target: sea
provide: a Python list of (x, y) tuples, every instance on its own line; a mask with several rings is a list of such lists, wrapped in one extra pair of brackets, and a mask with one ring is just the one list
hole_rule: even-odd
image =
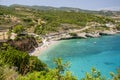
[(79, 79), (85, 77), (86, 72), (91, 72), (91, 68), (95, 68), (99, 71), (100, 71), (102, 76), (106, 76), (107, 79), (111, 77), (110, 74), (110, 72), (114, 72), (115, 74), (117, 73), (117, 69), (120, 69), (120, 34), (115, 34), (117, 35), (106, 36), (102, 36), (98, 38), (94, 38), (80, 39), (76, 39), (62, 40), (57, 43), (54, 45), (50, 47), (45, 51), (41, 53), (38, 57), (41, 60), (45, 63), (51, 68), (55, 68), (55, 66), (54, 62), (53, 62), (55, 58), (62, 58), (63, 62), (63, 63), (70, 62), (70, 67), (66, 70), (69, 70), (75, 76)]

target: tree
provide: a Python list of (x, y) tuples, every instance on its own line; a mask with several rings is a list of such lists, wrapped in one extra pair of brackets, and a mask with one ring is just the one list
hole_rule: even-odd
[(42, 63), (37, 57), (33, 56), (29, 56), (27, 53), (20, 51), (17, 50), (8, 45), (4, 44), (4, 46), (2, 47), (0, 47), (0, 51), (1, 53), (0, 54), (1, 58), (5, 64), (9, 64), (10, 66), (14, 66), (18, 68), (18, 72), (23, 75), (27, 74), (28, 72), (37, 71), (41, 71), (46, 70), (46, 64)]
[(21, 25), (17, 25), (13, 28), (13, 32), (19, 34), (24, 31), (25, 31), (24, 27)]
[(25, 76), (19, 76), (17, 80), (77, 80), (75, 76), (74, 76), (68, 71), (64, 72), (66, 73), (64, 74), (59, 73), (62, 71), (62, 73), (65, 71), (65, 67), (67, 67), (68, 63), (63, 64), (62, 61), (62, 59), (60, 58), (56, 59), (55, 58), (55, 62), (56, 66), (55, 69), (49, 69), (48, 71), (44, 71), (36, 72), (37, 71), (30, 73), (29, 73)]
[(69, 64), (71, 63), (67, 62), (63, 64), (63, 62), (61, 58), (57, 58), (59, 59), (54, 59), (54, 62), (56, 66), (55, 68), (58, 69), (58, 73), (63, 73), (68, 67), (69, 69)]
[(116, 75), (112, 72), (110, 72), (111, 77), (112, 75), (112, 80), (120, 80), (120, 69), (117, 69), (117, 74)]
[(55, 67), (57, 72), (56, 72), (58, 80), (61, 80), (62, 76), (60, 75), (63, 74), (67, 68), (68, 68), (70, 63), (68, 62), (67, 62), (63, 64), (62, 59), (60, 58), (56, 59), (54, 59), (54, 64), (55, 62), (56, 67)]
[(102, 76), (101, 75), (100, 71), (99, 71), (94, 68), (92, 68), (91, 71), (91, 73), (89, 73), (87, 72), (84, 79), (83, 77), (81, 80), (106, 80), (106, 78)]
[(3, 65), (5, 66), (0, 66), (0, 80), (16, 80), (17, 76), (18, 78), (18, 73), (13, 69), (15, 68), (9, 68), (9, 66), (7, 65)]
[(7, 63), (6, 65), (2, 59), (2, 56), (0, 54), (0, 80), (15, 80), (18, 76), (18, 74), (14, 68), (15, 67), (10, 68), (10, 67)]
[(7, 33), (8, 35), (8, 39), (12, 38), (11, 37), (12, 30), (11, 27)]

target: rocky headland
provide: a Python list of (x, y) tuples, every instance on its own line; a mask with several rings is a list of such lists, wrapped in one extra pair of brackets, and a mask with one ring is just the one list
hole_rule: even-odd
[(38, 43), (36, 41), (34, 37), (25, 37), (27, 38), (23, 38), (19, 39), (21, 38), (14, 40), (8, 40), (7, 43), (11, 46), (17, 49), (18, 50), (26, 52), (29, 52), (27, 53), (34, 51), (37, 46), (38, 48)]

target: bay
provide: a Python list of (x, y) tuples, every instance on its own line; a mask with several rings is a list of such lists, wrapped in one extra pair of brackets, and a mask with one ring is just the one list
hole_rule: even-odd
[(77, 39), (63, 40), (59, 41), (59, 43), (49, 48), (41, 54), (38, 58), (47, 64), (50, 68), (54, 68), (55, 64), (54, 66), (53, 59), (56, 58), (62, 58), (63, 60), (63, 62), (69, 61), (71, 63), (70, 66), (69, 70), (74, 74), (72, 75), (78, 76), (76, 77), (80, 78), (84, 77), (86, 72), (90, 72), (91, 68), (94, 67), (99, 70), (102, 74), (103, 75), (107, 77), (107, 78), (110, 77), (109, 72), (113, 72), (116, 73), (116, 69), (120, 68), (120, 36), (118, 33), (117, 35), (109, 36), (103, 36), (99, 38), (95, 38), (81, 39)]

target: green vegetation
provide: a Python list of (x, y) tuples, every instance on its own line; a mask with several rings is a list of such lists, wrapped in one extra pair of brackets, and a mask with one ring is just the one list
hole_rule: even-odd
[[(76, 28), (77, 28), (79, 29), (85, 27), (87, 23), (92, 22), (96, 22), (102, 24), (109, 22), (114, 22), (112, 19), (101, 16), (97, 16), (90, 14), (78, 12), (77, 14), (77, 12), (73, 12), (59, 11), (39, 11), (34, 14), (40, 17), (41, 19), (42, 17), (42, 20), (46, 21), (46, 24), (44, 26), (44, 30), (47, 31), (57, 31), (61, 29), (62, 28), (63, 28), (62, 30), (67, 27), (69, 27), (69, 25), (63, 26), (61, 27), (60, 25), (65, 23), (73, 25), (76, 25), (75, 29)], [(73, 28), (75, 27), (71, 27), (72, 30)], [(39, 14), (41, 15), (38, 15)]]
[(75, 33), (69, 33), (70, 35), (76, 37), (78, 35)]
[[(114, 23), (114, 20), (110, 18), (104, 16), (100, 16), (93, 14), (92, 14), (81, 12), (59, 10), (60, 9), (56, 10), (52, 9), (48, 10), (43, 10), (33, 9), (29, 7), (25, 6), (12, 6), (8, 7), (4, 6), (0, 6), (0, 20), (1, 24), (4, 28), (8, 26), (9, 27), (14, 26), (12, 27), (17, 27), (14, 25), (19, 24), (21, 24), (26, 29), (27, 29), (28, 32), (35, 32), (37, 34), (47, 34), (51, 32), (54, 32), (63, 31), (67, 29), (77, 29), (75, 28), (79, 29), (85, 27), (88, 23), (93, 22), (99, 23), (100, 24), (104, 24), (109, 22)], [(62, 24), (69, 24), (64, 26)], [(70, 26), (70, 25), (74, 25), (75, 26)]]
[(91, 71), (91, 73), (88, 73), (88, 71), (85, 75), (85, 78), (80, 79), (82, 80), (106, 80), (106, 78), (100, 75), (102, 74), (97, 70), (94, 68), (92, 68)]
[(16, 25), (15, 27), (14, 25), (13, 32), (19, 34), (23, 32), (25, 30), (23, 26), (21, 25)]
[(45, 28), (45, 26), (41, 25), (37, 25), (35, 28), (34, 33), (35, 31), (35, 33), (40, 35), (41, 34), (45, 34), (46, 33)]
[(116, 30), (120, 30), (120, 24), (119, 22), (116, 28), (118, 29)]
[[(55, 69), (50, 69), (43, 63), (35, 57), (33, 56), (29, 56), (27, 53), (19, 51), (11, 47), (5, 43), (4, 43), (2, 47), (0, 49), (1, 53), (0, 54), (0, 80), (32, 80), (30, 79), (35, 80), (77, 80), (71, 73), (67, 71), (66, 73), (65, 71), (66, 69), (69, 64), (68, 63), (62, 64), (62, 60), (59, 58), (60, 59), (55, 59), (55, 61), (54, 61), (56, 65)], [(63, 75), (64, 74), (66, 75)]]
[[(77, 80), (75, 76), (74, 76), (68, 71), (65, 72), (66, 69), (68, 65), (68, 63), (62, 64), (62, 59), (58, 58), (59, 59), (55, 59), (54, 61), (56, 65), (55, 69), (49, 69), (49, 71), (47, 72), (44, 71), (40, 72), (35, 72), (28, 74), (25, 76), (20, 76), (19, 75), (18, 80), (32, 80), (30, 79), (35, 80)], [(64, 74), (66, 75), (63, 75)]]
[(109, 30), (111, 29), (105, 26), (99, 26), (101, 27), (97, 26), (89, 29), (87, 29), (82, 32), (91, 33), (95, 33), (97, 31), (102, 31)]
[(117, 69), (117, 74), (116, 75), (112, 72), (110, 72), (110, 76), (111, 75), (113, 80), (119, 80), (120, 78), (120, 69)]
[[(43, 63), (35, 57), (34, 56), (30, 56), (24, 52), (19, 51), (11, 47), (5, 43), (4, 43), (2, 47), (0, 49), (1, 53), (0, 51), (0, 80), (79, 80), (74, 76), (73, 76), (71, 72), (69, 70), (70, 63), (69, 62), (63, 63), (61, 58), (55, 59), (54, 58), (55, 68), (51, 69), (49, 68)], [(101, 75), (100, 71), (99, 71), (94, 68), (92, 68), (91, 71), (91, 73), (86, 73), (84, 78), (80, 79), (83, 80), (107, 80), (107, 78)], [(120, 70), (118, 70), (118, 73), (116, 75), (112, 72), (110, 72), (110, 74), (112, 78), (109, 80), (119, 80), (120, 78)]]
[[(88, 24), (92, 22), (93, 24), (96, 23), (105, 25), (103, 24), (107, 23), (115, 23), (113, 19), (103, 16), (80, 12), (72, 11), (48, 9), (50, 10), (41, 10), (35, 9), (25, 6), (15, 6), (17, 7), (12, 6), (8, 7), (4, 6), (0, 6), (0, 28), (3, 30), (9, 29), (8, 34), (9, 38), (11, 36), (12, 30), (15, 34), (16, 32), (18, 35), (25, 31), (25, 30), (29, 32), (33, 32), (37, 34), (42, 35), (48, 34), (51, 32), (56, 32), (65, 31), (71, 29), (79, 29), (84, 28)], [(33, 56), (31, 56), (25, 52), (20, 51), (10, 46), (6, 43), (0, 43), (0, 80), (76, 80), (78, 79), (74, 76), (72, 74), (68, 69), (69, 67), (69, 62), (64, 63), (63, 64), (62, 59), (55, 59), (54, 62), (56, 66), (54, 67), (56, 68), (51, 69), (45, 64), (38, 59), (37, 57)], [(91, 73), (86, 73), (84, 78), (80, 79), (83, 80), (106, 80), (106, 78), (101, 75), (101, 73), (94, 68), (92, 68)], [(86, 32), (93, 32), (96, 30), (105, 30), (110, 29), (104, 26), (93, 26), (96, 28), (92, 28), (90, 29), (84, 31)], [(110, 74), (112, 77), (112, 79), (110, 80), (119, 80), (120, 78), (120, 72), (118, 69), (118, 72), (115, 76), (115, 74), (111, 72)], [(21, 40), (25, 39), (28, 35), (19, 37), (21, 36), (16, 37), (16, 41), (20, 39)], [(41, 42), (42, 39), (40, 37), (36, 37), (37, 42)], [(70, 35), (74, 36), (78, 36), (77, 35), (76, 33), (70, 33)], [(120, 24), (118, 23), (117, 29), (120, 30)]]
[(5, 43), (4, 43), (2, 47), (0, 49), (1, 54), (0, 52), (0, 54), (1, 58), (5, 64), (10, 64), (8, 65), (17, 67), (18, 72), (23, 75), (27, 74), (28, 72), (37, 71), (41, 71), (46, 69), (46, 65), (39, 60), (38, 61), (37, 57), (31, 56), (30, 57), (27, 53), (19, 51), (11, 47)]

